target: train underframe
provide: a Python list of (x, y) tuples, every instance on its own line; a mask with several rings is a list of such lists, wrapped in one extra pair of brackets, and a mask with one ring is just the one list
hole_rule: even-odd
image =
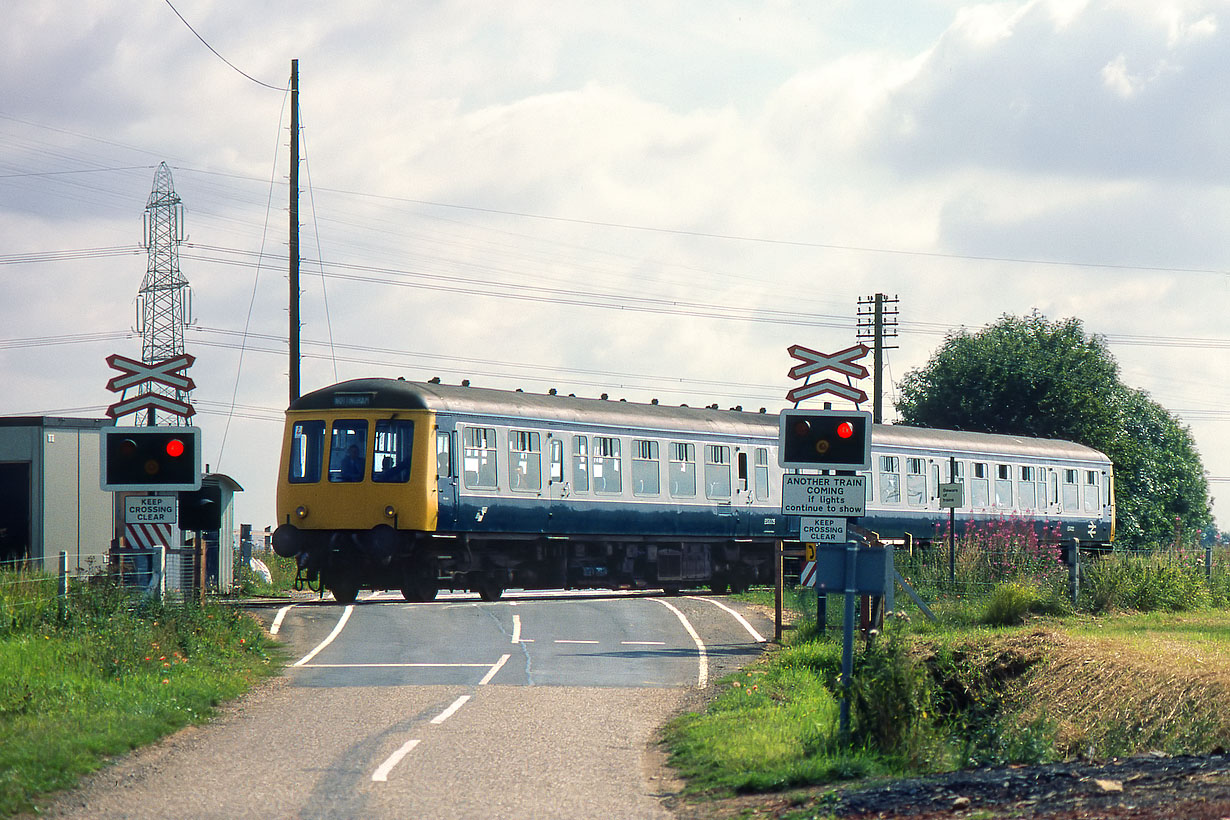
[(734, 539), (722, 537), (582, 536), (406, 533), (383, 525), (367, 531), (308, 531), (285, 525), (274, 532), (274, 548), (279, 555), (298, 559), (300, 585), (320, 591), (327, 588), (341, 604), (353, 602), (361, 589), (399, 590), (407, 601), (432, 601), (440, 589), (475, 591), (485, 601), (498, 600), (506, 589), (663, 589), (670, 595), (686, 588), (708, 588), (719, 592), (744, 590), (753, 584), (773, 583), (773, 539)]

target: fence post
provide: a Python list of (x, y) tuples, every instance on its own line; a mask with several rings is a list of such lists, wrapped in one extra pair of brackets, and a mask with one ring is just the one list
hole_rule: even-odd
[(1205, 545), (1205, 564), (1206, 580), (1211, 581), (1212, 559), (1212, 543), (1210, 542)]
[(157, 547), (157, 577), (154, 589), (155, 594), (160, 602), (165, 599), (166, 585), (166, 556), (167, 546), (159, 544)]
[(1069, 584), (1071, 601), (1074, 606), (1077, 604), (1080, 590), (1080, 560), (1079, 539), (1073, 537), (1071, 549), (1071, 559), (1069, 563)]
[(65, 551), (60, 551), (58, 555), (58, 609), (61, 620), (65, 617), (68, 591), (68, 553)]

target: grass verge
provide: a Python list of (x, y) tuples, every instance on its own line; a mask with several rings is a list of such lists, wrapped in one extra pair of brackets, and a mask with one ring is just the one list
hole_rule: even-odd
[(109, 758), (148, 743), (186, 725), (206, 720), (220, 702), (235, 697), (280, 668), (282, 659), (253, 618), (222, 605), (189, 603), (174, 605), (139, 599), (105, 581), (94, 581), (73, 589), (62, 607), (55, 599), (53, 580), (26, 576), (19, 581), (0, 577), (0, 768), (0, 817), (30, 810), (37, 795), (72, 786), (81, 775), (101, 767)]

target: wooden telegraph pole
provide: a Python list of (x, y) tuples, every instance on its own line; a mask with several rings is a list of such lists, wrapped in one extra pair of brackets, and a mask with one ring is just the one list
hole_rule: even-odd
[(300, 396), (300, 294), (299, 271), (300, 266), (299, 249), (299, 99), (298, 60), (294, 58), (291, 62), (291, 111), (290, 140), (289, 207), (289, 398), (291, 404)]

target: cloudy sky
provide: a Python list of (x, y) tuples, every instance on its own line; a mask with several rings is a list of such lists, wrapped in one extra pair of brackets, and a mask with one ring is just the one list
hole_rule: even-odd
[[(41, 0), (0, 6), (0, 415), (100, 416), (117, 397), (107, 391), (109, 353), (141, 358), (133, 305), (147, 266), (141, 219), (158, 163), (168, 163), (186, 215), (180, 269), (192, 285), (195, 322), (185, 335), (207, 463), (243, 484), (237, 517), (260, 528), (272, 523), (278, 444), (286, 401), (289, 65), (298, 58), (301, 84), (304, 392), (345, 378), (378, 375), (533, 390), (778, 410), (786, 401), (791, 343), (831, 352), (854, 344), (857, 299), (879, 292), (899, 298), (900, 334), (888, 358), (887, 385), (928, 360), (948, 332), (1038, 310), (1051, 319), (1074, 317), (1107, 339), (1127, 384), (1143, 389), (1191, 427), (1217, 496), (1230, 497), (1230, 139), (1230, 2), (1137, 0), (971, 3), (954, 0), (810, 0), (806, 2), (278, 2)], [(1217, 501), (1220, 526), (1230, 528), (1230, 500)]]

